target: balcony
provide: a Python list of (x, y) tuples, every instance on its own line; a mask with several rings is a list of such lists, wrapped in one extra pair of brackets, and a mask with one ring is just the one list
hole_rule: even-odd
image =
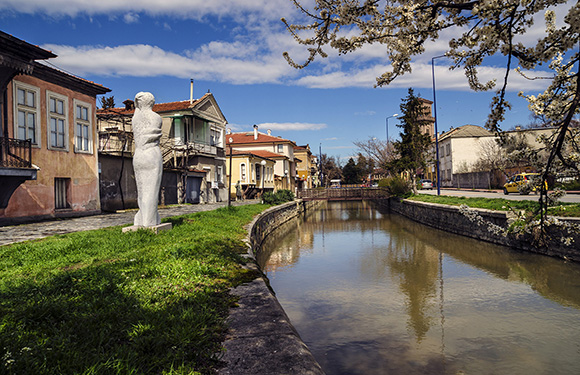
[(31, 140), (23, 140), (0, 137), (0, 168), (32, 168), (31, 157)]
[(37, 176), (37, 168), (32, 165), (31, 155), (32, 147), (31, 140), (22, 140), (0, 137), (0, 209), (6, 208), (13, 193), (19, 186), (27, 180), (35, 180)]

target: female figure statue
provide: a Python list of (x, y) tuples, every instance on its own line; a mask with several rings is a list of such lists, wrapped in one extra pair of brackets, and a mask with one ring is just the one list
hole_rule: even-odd
[(161, 151), (159, 145), (161, 134), (162, 119), (157, 113), (153, 112), (152, 108), (155, 102), (154, 96), (148, 92), (139, 92), (135, 97), (135, 111), (132, 120), (132, 124), (135, 143), (135, 149), (133, 161), (133, 165), (136, 181), (138, 196), (138, 202), (139, 210), (135, 216), (134, 221), (135, 226), (151, 227), (160, 224), (160, 218), (158, 212), (158, 197), (160, 188), (163, 169), (163, 164)]

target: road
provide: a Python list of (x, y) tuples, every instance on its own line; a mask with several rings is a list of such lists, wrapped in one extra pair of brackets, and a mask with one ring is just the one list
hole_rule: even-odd
[[(493, 192), (487, 191), (460, 190), (454, 189), (441, 189), (441, 195), (473, 197), (496, 198), (503, 198), (511, 200), (538, 200), (538, 196), (534, 194), (526, 195), (520, 195), (516, 193), (511, 193), (505, 196), (502, 191), (498, 190)], [(568, 194), (559, 200), (562, 202), (573, 203), (580, 203), (580, 194)], [(431, 190), (420, 190), (419, 193), (425, 194), (436, 195), (437, 193), (437, 189)]]

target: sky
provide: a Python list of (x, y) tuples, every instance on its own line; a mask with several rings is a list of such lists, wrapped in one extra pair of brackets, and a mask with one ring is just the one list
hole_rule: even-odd
[[(442, 34), (441, 39), (427, 45), (426, 52), (414, 60), (412, 73), (398, 78), (389, 86), (374, 89), (375, 77), (390, 69), (384, 46), (374, 44), (352, 54), (340, 56), (330, 50), (328, 59), (319, 59), (304, 69), (298, 70), (288, 65), (282, 55), (285, 50), (298, 62), (308, 56), (305, 48), (295, 42), (280, 20), (283, 16), (291, 23), (298, 23), (304, 18), (289, 0), (49, 0), (0, 0), (0, 30), (55, 53), (58, 57), (49, 61), (52, 66), (110, 88), (117, 106), (141, 91), (152, 91), (158, 103), (188, 100), (190, 95), (190, 79), (194, 79), (194, 97), (198, 98), (209, 91), (213, 94), (233, 131), (250, 131), (255, 123), (263, 133), (270, 128), (273, 134), (293, 141), (300, 145), (309, 144), (314, 153), (340, 157), (344, 162), (359, 151), (353, 142), (386, 137), (388, 123), (389, 137), (396, 138), (399, 132), (397, 117), (390, 116), (400, 113), (400, 104), (410, 87), (423, 98), (433, 100), (431, 58), (445, 53), (445, 39), (457, 35), (457, 30)], [(489, 105), (493, 92), (471, 92), (461, 70), (450, 71), (447, 58), (435, 59), (437, 118), (439, 132), (467, 124), (484, 126), (489, 111)], [(521, 90), (528, 94), (537, 94), (545, 88), (546, 80), (528, 81), (513, 73), (508, 95), (513, 107), (501, 126), (505, 130), (532, 122), (526, 102), (516, 94)], [(479, 70), (483, 79), (504, 77), (499, 60), (493, 59)], [(542, 28), (536, 27), (523, 37), (536, 40)], [(549, 72), (535, 72), (546, 77)]]

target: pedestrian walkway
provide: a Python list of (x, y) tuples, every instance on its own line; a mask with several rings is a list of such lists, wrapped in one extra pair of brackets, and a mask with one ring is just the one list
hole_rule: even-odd
[[(38, 239), (54, 235), (80, 231), (99, 229), (114, 226), (132, 224), (136, 210), (128, 210), (128, 211), (113, 213), (106, 213), (97, 215), (81, 217), (60, 219), (20, 225), (0, 227), (0, 246), (30, 240)], [(220, 207), (227, 206), (227, 202), (191, 205), (181, 205), (164, 208), (160, 208), (159, 213), (162, 218), (176, 216), (198, 212), (214, 210)], [(259, 200), (245, 200), (231, 203), (236, 206), (247, 204), (259, 203)]]

